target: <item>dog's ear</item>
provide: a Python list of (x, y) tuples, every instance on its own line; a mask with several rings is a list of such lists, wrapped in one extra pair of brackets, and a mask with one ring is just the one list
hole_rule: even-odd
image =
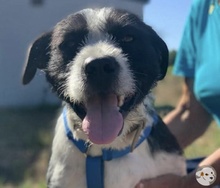
[(157, 44), (159, 56), (160, 60), (159, 58), (160, 64), (160, 74), (158, 79), (161, 80), (165, 77), (167, 71), (169, 58), (169, 52), (166, 44), (158, 35), (157, 41), (158, 39)]
[(24, 70), (22, 81), (22, 82), (24, 85), (29, 83), (32, 80), (36, 73), (37, 69), (39, 69), (44, 70), (47, 66), (50, 56), (50, 47), (52, 32), (49, 32), (44, 34), (37, 39), (35, 41), (30, 48), (28, 53), (27, 60)]
[(151, 27), (151, 32), (152, 36), (151, 37), (152, 41), (152, 45), (153, 45), (158, 55), (159, 59), (160, 69), (160, 73), (158, 77), (158, 80), (162, 80), (165, 76), (167, 71), (168, 65), (169, 52), (166, 44), (158, 35)]

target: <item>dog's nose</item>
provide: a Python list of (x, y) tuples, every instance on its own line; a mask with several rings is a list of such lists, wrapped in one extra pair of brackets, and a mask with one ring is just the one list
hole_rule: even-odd
[(85, 66), (85, 73), (87, 76), (91, 76), (104, 77), (113, 75), (118, 73), (119, 67), (118, 63), (114, 57), (104, 57), (102, 58), (98, 58), (94, 59), (90, 58), (86, 59)]
[(86, 59), (85, 63), (85, 67), (84, 71), (86, 76), (88, 86), (89, 86), (94, 90), (98, 92), (105, 92), (114, 88), (117, 81), (120, 68), (119, 64), (114, 57), (111, 57), (107, 56), (109, 57), (95, 58), (97, 59), (91, 58)]

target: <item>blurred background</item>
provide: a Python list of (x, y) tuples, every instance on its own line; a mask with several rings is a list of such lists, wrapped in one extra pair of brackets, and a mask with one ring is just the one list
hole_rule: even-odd
[[(164, 39), (168, 46), (170, 53), (168, 74), (165, 80), (161, 81), (153, 92), (156, 96), (155, 106), (159, 113), (163, 116), (175, 106), (181, 91), (181, 79), (177, 77), (172, 77), (172, 67), (179, 44), (185, 20), (189, 11), (191, 0), (178, 0), (174, 1), (160, 0), (97, 0), (12, 0), (0, 0), (0, 188), (10, 188), (14, 187), (23, 188), (46, 188), (45, 179), (46, 170), (50, 154), (50, 150), (56, 118), (60, 110), (60, 102), (55, 95), (51, 93), (49, 85), (45, 81), (44, 74), (39, 71), (32, 82), (26, 86), (21, 85), (21, 79), (26, 56), (27, 49), (34, 39), (44, 32), (48, 31), (59, 21), (64, 18), (69, 14), (80, 10), (84, 8), (110, 6), (126, 9), (136, 14), (155, 29), (160, 36)], [(198, 140), (184, 151), (187, 158), (206, 155), (211, 152), (220, 145), (219, 130), (213, 121), (209, 129), (205, 134), (203, 138)]]

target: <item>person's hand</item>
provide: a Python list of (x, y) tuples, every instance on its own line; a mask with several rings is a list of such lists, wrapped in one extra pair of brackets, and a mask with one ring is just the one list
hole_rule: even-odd
[(170, 174), (166, 174), (152, 179), (148, 179), (142, 180), (134, 187), (137, 188), (180, 188), (184, 187), (185, 179), (185, 177), (177, 176), (179, 175)]

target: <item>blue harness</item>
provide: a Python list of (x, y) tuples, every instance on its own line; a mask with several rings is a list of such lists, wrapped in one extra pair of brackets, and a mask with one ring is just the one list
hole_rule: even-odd
[[(72, 132), (69, 127), (68, 124), (66, 113), (66, 108), (64, 108), (63, 111), (63, 116), (65, 131), (68, 138), (80, 151), (86, 155), (86, 175), (87, 187), (90, 188), (104, 188), (104, 161), (109, 161), (113, 159), (121, 157), (131, 152), (132, 150), (132, 146), (128, 146), (125, 148), (121, 150), (111, 149), (102, 149), (102, 155), (100, 156), (91, 156), (87, 155), (87, 152), (89, 148), (89, 143), (88, 143), (83, 140), (78, 140), (74, 139)], [(148, 126), (146, 126), (146, 127), (143, 131), (143, 132), (139, 137), (139, 139), (136, 144), (134, 148), (136, 148), (145, 140), (146, 140), (150, 133), (152, 129), (152, 125)], [(153, 124), (157, 123), (158, 119), (157, 115), (154, 118), (154, 122)]]

